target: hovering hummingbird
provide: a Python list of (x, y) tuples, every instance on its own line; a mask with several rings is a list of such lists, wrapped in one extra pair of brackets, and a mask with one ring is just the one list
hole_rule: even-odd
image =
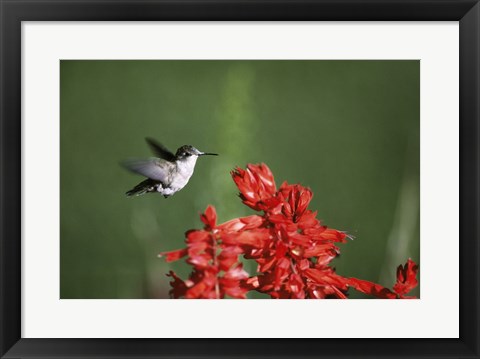
[(194, 171), (196, 162), (199, 156), (208, 155), (217, 155), (219, 154), (202, 152), (190, 145), (185, 145), (178, 148), (175, 154), (171, 153), (165, 146), (150, 138), (146, 138), (147, 143), (149, 144), (152, 150), (159, 158), (155, 157), (140, 159), (133, 159), (124, 161), (123, 165), (132, 172), (142, 175), (148, 178), (137, 185), (125, 194), (128, 196), (136, 196), (151, 192), (157, 192), (161, 194), (166, 198), (173, 195), (184, 187), (188, 182)]

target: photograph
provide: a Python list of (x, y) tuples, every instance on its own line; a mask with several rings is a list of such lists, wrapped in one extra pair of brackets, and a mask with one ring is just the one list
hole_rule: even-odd
[(64, 59), (59, 61), (60, 79), (60, 299), (420, 299), (420, 60), (86, 60)]
[(0, 31), (0, 105), (1, 239), (0, 358), (301, 358), (480, 358), (479, 237), (480, 0), (378, 1), (353, 0), (261, 1), (204, 1), (125, 0), (25, 1), (0, 0), (2, 27)]

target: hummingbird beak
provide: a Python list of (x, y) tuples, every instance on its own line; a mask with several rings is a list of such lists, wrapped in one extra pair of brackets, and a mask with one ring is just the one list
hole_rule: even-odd
[(207, 155), (212, 155), (217, 156), (219, 155), (215, 153), (211, 153), (203, 152), (199, 154), (200, 156)]

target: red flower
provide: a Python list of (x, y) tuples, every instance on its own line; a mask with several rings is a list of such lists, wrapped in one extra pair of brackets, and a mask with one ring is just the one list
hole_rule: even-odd
[[(255, 215), (234, 219), (218, 225), (215, 209), (210, 205), (200, 217), (205, 226), (203, 230), (193, 230), (186, 233), (187, 248), (161, 254), (169, 262), (187, 256), (187, 261), (194, 269), (188, 280), (182, 281), (173, 271), (168, 275), (173, 277), (171, 294), (175, 298), (223, 298), (227, 295), (234, 298), (245, 298), (248, 291), (255, 290), (269, 295), (273, 298), (318, 298), (347, 298), (349, 288), (381, 298), (411, 298), (404, 296), (418, 284), (416, 277), (418, 266), (409, 259), (405, 266), (399, 266), (397, 272), (397, 283), (393, 286), (393, 291), (375, 283), (355, 278), (350, 278), (339, 276), (329, 264), (340, 252), (335, 243), (346, 242), (347, 235), (343, 232), (323, 226), (316, 217), (317, 213), (307, 209), (313, 196), (312, 190), (298, 184), (292, 185), (285, 182), (277, 189), (272, 173), (265, 164), (253, 165), (249, 164), (246, 170), (237, 168), (232, 172), (232, 176), (240, 192), (240, 196), (244, 204), (258, 211), (263, 211), (263, 215)], [(247, 259), (251, 259), (257, 262), (257, 275), (251, 277), (246, 273), (238, 259), (241, 254)]]
[(385, 288), (378, 284), (363, 280), (352, 278), (348, 279), (348, 284), (359, 291), (368, 294), (381, 298), (390, 299), (398, 298), (407, 299), (416, 298), (405, 296), (407, 294), (419, 284), (416, 278), (418, 267), (410, 258), (407, 262), (404, 266), (400, 265), (397, 269), (397, 281), (393, 288), (393, 292), (389, 289)]
[(369, 281), (353, 278), (349, 278), (347, 282), (349, 286), (353, 287), (356, 290), (376, 297), (386, 299), (393, 299), (397, 298), (397, 295), (388, 289), (378, 284)]
[(393, 289), (397, 294), (402, 295), (408, 294), (411, 290), (417, 286), (418, 284), (416, 277), (418, 270), (418, 265), (414, 263), (410, 258), (404, 266), (400, 265), (397, 269), (397, 281), (393, 288)]
[(212, 206), (208, 206), (205, 212), (205, 213), (200, 215), (201, 220), (205, 225), (205, 229), (210, 230), (214, 228), (215, 228), (216, 222), (217, 217), (215, 208)]
[[(329, 296), (345, 297), (341, 290), (331, 289), (329, 285), (321, 281), (317, 282), (306, 276), (305, 270), (311, 268), (324, 268), (339, 253), (339, 249), (335, 246), (333, 242), (345, 242), (346, 235), (342, 232), (325, 228), (316, 217), (316, 212), (307, 209), (313, 195), (311, 190), (300, 185), (289, 185), (285, 181), (277, 192), (271, 171), (263, 164), (261, 165), (249, 165), (247, 171), (238, 170), (232, 174), (237, 185), (241, 192), (241, 198), (249, 200), (246, 204), (255, 209), (264, 211), (264, 227), (269, 228), (269, 235), (264, 237), (263, 246), (251, 248), (245, 252), (245, 257), (256, 260), (259, 265), (257, 270), (260, 274), (255, 279), (249, 282), (256, 285), (255, 289), (268, 294), (275, 298), (292, 298), (325, 297)], [(346, 286), (342, 284), (342, 291), (347, 290)], [(264, 187), (269, 189), (268, 193), (263, 192)], [(264, 176), (267, 172), (269, 177)]]
[(255, 165), (248, 164), (246, 170), (237, 167), (231, 174), (232, 174), (233, 179), (240, 191), (240, 196), (244, 204), (255, 210), (262, 210), (270, 208), (275, 202), (276, 187), (273, 176), (270, 170), (265, 164)]
[[(240, 234), (242, 230), (252, 230), (262, 225), (263, 219), (257, 215), (233, 220), (218, 226), (216, 225), (217, 215), (214, 207), (209, 206), (200, 217), (205, 226), (203, 230), (191, 230), (186, 233), (186, 248), (169, 252), (163, 252), (159, 255), (166, 258), (167, 262), (174, 261), (188, 255), (187, 261), (194, 269), (188, 279), (183, 281), (172, 270), (169, 274), (173, 279), (170, 283), (172, 287), (170, 294), (175, 298), (223, 298), (227, 295), (234, 298), (245, 298), (248, 289), (241, 284), (248, 278), (248, 273), (243, 270), (242, 265), (238, 260), (238, 256), (244, 251), (243, 247), (248, 248), (254, 245), (261, 246), (261, 240), (254, 231), (244, 236)], [(236, 237), (234, 241), (231, 236)]]

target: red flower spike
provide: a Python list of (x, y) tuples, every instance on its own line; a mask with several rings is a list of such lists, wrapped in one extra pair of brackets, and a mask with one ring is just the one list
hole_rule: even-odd
[[(397, 281), (392, 290), (372, 282), (355, 278), (347, 278), (337, 274), (329, 264), (339, 253), (339, 248), (334, 245), (339, 242), (345, 243), (347, 236), (344, 232), (323, 226), (317, 218), (317, 212), (307, 209), (313, 196), (312, 190), (297, 184), (291, 185), (285, 182), (277, 190), (271, 170), (264, 164), (254, 165), (249, 164), (246, 169), (236, 168), (231, 174), (240, 192), (240, 196), (244, 204), (258, 211), (263, 211), (263, 216), (255, 215), (233, 219), (217, 226), (217, 215), (214, 207), (210, 205), (200, 217), (204, 225), (204, 230), (194, 230), (186, 232), (186, 248), (161, 254), (169, 262), (188, 256), (186, 262), (194, 267), (188, 279), (184, 281), (170, 271), (173, 298), (245, 298), (249, 290), (268, 294), (272, 298), (313, 298), (317, 299), (330, 298), (346, 299), (349, 288), (380, 298), (391, 299), (407, 299), (406, 294), (418, 284), (417, 278), (418, 266), (409, 259), (406, 264), (397, 268)], [(240, 254), (246, 259), (255, 260), (258, 265), (258, 275), (249, 277), (239, 261)]]
[(418, 271), (418, 267), (415, 262), (410, 259), (409, 258), (407, 262), (404, 266), (400, 265), (397, 269), (397, 281), (393, 288), (396, 293), (400, 295), (406, 295), (414, 288), (418, 285), (418, 280), (417, 282), (416, 276)]

